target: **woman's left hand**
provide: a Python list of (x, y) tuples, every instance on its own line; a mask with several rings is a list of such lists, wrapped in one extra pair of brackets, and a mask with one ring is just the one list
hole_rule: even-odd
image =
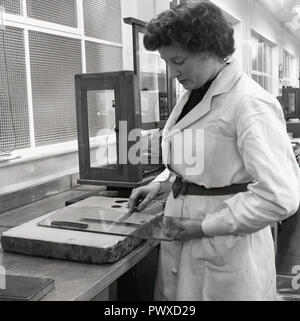
[(202, 229), (202, 222), (201, 220), (189, 219), (170, 217), (164, 217), (163, 219), (163, 223), (162, 228), (164, 232), (165, 235), (173, 240), (180, 241), (187, 241), (196, 238), (200, 238), (205, 236)]

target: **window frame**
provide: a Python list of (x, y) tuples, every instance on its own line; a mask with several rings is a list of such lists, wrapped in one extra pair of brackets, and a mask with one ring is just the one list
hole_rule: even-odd
[[(123, 40), (122, 27), (121, 30), (121, 41), (120, 43), (92, 37), (86, 36), (84, 29), (84, 23), (83, 0), (75, 0), (77, 19), (77, 26), (76, 28), (64, 25), (32, 18), (27, 15), (27, 11), (26, 0), (21, 0), (20, 5), (20, 15), (7, 13), (3, 13), (5, 24), (5, 26), (18, 28), (23, 30), (24, 37), (25, 57), (26, 86), (27, 92), (27, 100), (29, 123), (29, 133), (30, 147), (28, 148), (14, 150), (20, 155), (25, 154), (27, 155), (31, 150), (33, 154), (37, 153), (40, 149), (45, 149), (36, 146), (35, 130), (34, 125), (33, 96), (32, 92), (31, 71), (30, 64), (29, 41), (29, 31), (34, 31), (80, 40), (81, 44), (81, 73), (87, 73), (86, 42), (86, 41), (116, 47), (123, 49)], [(45, 145), (51, 150), (55, 150), (60, 143), (64, 146), (68, 145), (73, 146), (77, 140), (77, 139), (55, 144)], [(122, 6), (120, 2), (120, 8), (121, 10), (120, 15), (121, 19), (120, 23), (122, 23)], [(121, 63), (123, 67), (123, 61)], [(73, 147), (69, 147), (71, 148), (73, 151)]]
[(283, 47), (282, 56), (282, 86), (292, 86), (293, 84), (294, 76), (293, 72), (295, 64), (295, 56), (293, 55), (285, 49)]
[[(265, 38), (252, 30), (251, 33), (251, 77), (257, 82), (266, 90), (272, 93), (273, 87), (273, 50), (274, 44), (269, 41)], [(253, 53), (257, 50), (256, 61), (254, 61)], [(254, 48), (257, 44), (262, 46), (260, 47)], [(258, 79), (262, 79), (262, 82), (259, 82)], [(255, 40), (256, 44), (254, 44)]]

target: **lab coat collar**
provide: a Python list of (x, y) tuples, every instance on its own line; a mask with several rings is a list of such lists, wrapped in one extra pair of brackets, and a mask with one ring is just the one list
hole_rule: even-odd
[(198, 104), (185, 116), (175, 125), (176, 121), (181, 113), (183, 108), (189, 97), (192, 91), (187, 90), (181, 97), (175, 107), (166, 124), (164, 132), (166, 133), (168, 131), (173, 127), (174, 127), (172, 131), (174, 133), (190, 125), (197, 120), (205, 115), (210, 111), (211, 107), (211, 101), (213, 97), (230, 91), (240, 77), (242, 73), (238, 65), (237, 61), (234, 60), (227, 65), (218, 75), (214, 81), (213, 81), (205, 95), (199, 104)]

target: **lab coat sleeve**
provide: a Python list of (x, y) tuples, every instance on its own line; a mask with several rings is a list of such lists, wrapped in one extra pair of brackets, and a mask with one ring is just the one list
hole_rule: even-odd
[(243, 102), (235, 116), (237, 140), (237, 146), (244, 163), (246, 171), (253, 179), (253, 183), (248, 185), (248, 191), (236, 194), (225, 201), (220, 209), (212, 213), (208, 213), (202, 223), (203, 232), (209, 236), (225, 234), (248, 234), (259, 230), (275, 222), (285, 219), (297, 211), (300, 200), (300, 172), (286, 129), (283, 114), (280, 105), (275, 102), (266, 99), (250, 97)]
[(165, 168), (165, 170), (155, 178), (152, 182), (160, 182), (161, 184), (160, 190), (160, 194), (162, 193), (166, 193), (170, 192), (171, 188), (175, 178), (175, 176), (174, 174), (170, 172), (168, 168)]

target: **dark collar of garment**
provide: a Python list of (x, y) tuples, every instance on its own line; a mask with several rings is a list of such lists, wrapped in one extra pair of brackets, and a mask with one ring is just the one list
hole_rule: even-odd
[(188, 100), (184, 106), (181, 113), (178, 118), (176, 122), (177, 123), (178, 122), (187, 114), (201, 101), (208, 90), (211, 84), (214, 80), (216, 78), (213, 78), (205, 83), (203, 86), (197, 89), (192, 90)]

